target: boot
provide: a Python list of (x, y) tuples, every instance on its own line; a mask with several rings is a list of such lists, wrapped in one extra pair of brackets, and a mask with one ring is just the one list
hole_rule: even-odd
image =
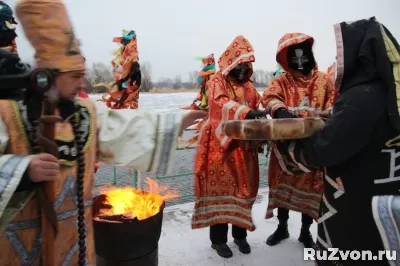
[(313, 240), (312, 236), (309, 230), (310, 226), (303, 223), (302, 226), (299, 238), (297, 239), (303, 244), (305, 248), (314, 248), (315, 244)]
[(289, 235), (287, 221), (279, 221), (279, 222), (278, 226), (276, 230), (273, 234), (269, 236), (266, 242), (268, 245), (273, 246), (277, 244), (283, 240), (289, 238)]
[(225, 244), (212, 244), (211, 247), (216, 251), (218, 255), (224, 258), (231, 258), (233, 255), (232, 251), (228, 246), (228, 245), (224, 243)]
[(251, 253), (251, 248), (246, 239), (235, 239), (234, 242), (239, 248), (239, 251), (243, 253), (243, 254), (247, 254)]

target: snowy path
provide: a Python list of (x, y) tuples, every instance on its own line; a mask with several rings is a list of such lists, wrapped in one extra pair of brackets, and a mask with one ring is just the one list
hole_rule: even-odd
[[(266, 237), (275, 231), (278, 222), (276, 218), (268, 220), (264, 220), (267, 204), (267, 189), (261, 189), (257, 200), (253, 208), (253, 215), (257, 230), (248, 234), (248, 241), (252, 248), (252, 253), (248, 255), (244, 255), (239, 252), (230, 235), (228, 244), (232, 249), (234, 254), (233, 258), (228, 259), (224, 259), (218, 256), (210, 247), (209, 234), (208, 228), (204, 229), (191, 230), (190, 224), (193, 207), (193, 203), (182, 204), (173, 206), (165, 209), (162, 235), (159, 244), (159, 266), (226, 266), (230, 265), (241, 266), (306, 266), (316, 265), (312, 262), (305, 262), (303, 259), (303, 246), (297, 240), (300, 231), (301, 223), (301, 215), (298, 213), (290, 212), (289, 226), (290, 238), (271, 248), (265, 244)], [(316, 233), (316, 224), (314, 223), (310, 229), (315, 239)]]

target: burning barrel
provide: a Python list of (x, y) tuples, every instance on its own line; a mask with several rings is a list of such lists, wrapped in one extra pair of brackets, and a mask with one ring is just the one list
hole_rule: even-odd
[[(129, 187), (124, 188), (118, 188), (109, 190), (94, 198), (93, 205), (93, 220), (97, 266), (158, 266), (158, 244), (161, 234), (163, 215), (163, 210), (165, 206), (164, 200), (177, 197), (177, 193), (168, 193), (163, 196), (154, 192), (146, 192)], [(158, 185), (149, 178), (146, 183), (150, 183), (151, 190), (159, 192)]]

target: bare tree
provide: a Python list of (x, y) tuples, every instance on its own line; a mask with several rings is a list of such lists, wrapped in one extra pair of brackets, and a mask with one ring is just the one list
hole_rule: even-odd
[(146, 61), (142, 63), (140, 68), (141, 68), (142, 81), (141, 84), (141, 91), (145, 91), (146, 92), (150, 91), (153, 87), (152, 78), (152, 67), (150, 62)]
[(274, 75), (274, 71), (266, 71), (266, 84), (268, 85), (270, 81), (274, 78), (273, 73)]
[(111, 68), (105, 64), (100, 62), (96, 63), (93, 63), (92, 67), (91, 68), (87, 70), (87, 73), (85, 78), (86, 82), (86, 87), (85, 89), (87, 93), (103, 93), (109, 90), (106, 87), (102, 86), (96, 86), (97, 84), (102, 83), (109, 83), (113, 81), (113, 74)]
[(172, 88), (174, 83), (174, 81), (170, 78), (163, 77), (162, 79), (161, 77), (157, 83), (157, 87), (160, 88)]
[(182, 89), (182, 82), (181, 75), (180, 77), (179, 75), (175, 77), (174, 81), (173, 86), (172, 88), (176, 90), (178, 89)]
[[(172, 79), (168, 77), (164, 77), (153, 83), (152, 78), (152, 66), (150, 62), (144, 61), (141, 65), (142, 82), (141, 83), (141, 91), (150, 91), (153, 87), (179, 90), (180, 89), (197, 89), (197, 83), (198, 71), (190, 71), (188, 74), (188, 79), (184, 82), (179, 75)], [(103, 83), (110, 83), (114, 81), (114, 77), (111, 66), (99, 62), (93, 64), (91, 68), (87, 70), (86, 83), (87, 85), (86, 92), (91, 93), (105, 93), (108, 89), (104, 86), (95, 86), (96, 84)], [(267, 71), (259, 69), (254, 71), (252, 78), (256, 87), (264, 87), (264, 89), (273, 77), (273, 71)]]
[(253, 74), (254, 83), (256, 87), (262, 87), (266, 85), (266, 78), (265, 71), (258, 69), (254, 71)]
[(93, 63), (93, 64), (90, 70), (90, 78), (92, 78), (93, 85), (94, 84), (101, 83), (106, 82), (106, 83), (114, 81), (113, 80), (113, 75), (111, 67), (106, 65), (106, 64), (99, 62), (97, 63)]
[(197, 71), (191, 71), (187, 74), (189, 74), (189, 78), (188, 82), (194, 87), (192, 88), (196, 88), (197, 87), (197, 83), (198, 73)]
[(258, 69), (253, 72), (253, 76), (252, 76), (254, 83), (256, 87), (266, 87), (270, 81), (273, 77), (273, 71), (267, 71)]

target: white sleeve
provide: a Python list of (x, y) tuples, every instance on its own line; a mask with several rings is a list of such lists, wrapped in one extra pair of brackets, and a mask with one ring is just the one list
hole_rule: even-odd
[(26, 170), (29, 166), (32, 156), (22, 156), (11, 154), (5, 154), (10, 139), (7, 128), (3, 120), (0, 117), (0, 218), (3, 219), (3, 215), (23, 176)]
[(110, 109), (101, 102), (95, 102), (97, 119), (98, 139), (98, 150), (113, 154), (113, 164), (116, 166), (132, 168), (144, 172), (150, 172), (164, 175), (170, 172), (174, 158), (182, 119), (182, 115), (178, 114), (157, 114), (140, 110), (124, 109), (116, 110)]

